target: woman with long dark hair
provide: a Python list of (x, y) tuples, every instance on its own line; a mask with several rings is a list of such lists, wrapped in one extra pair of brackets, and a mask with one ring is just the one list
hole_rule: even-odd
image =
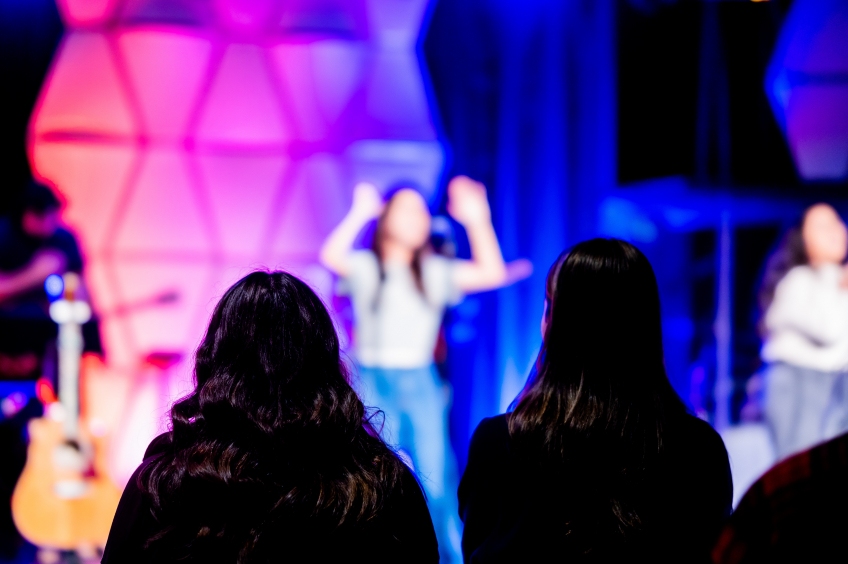
[(512, 412), (482, 421), (472, 439), (467, 467), (459, 489), (460, 512), (464, 521), (463, 550), (466, 563), (566, 561), (571, 562), (707, 562), (710, 548), (731, 508), (732, 486), (727, 454), (720, 436), (706, 423), (690, 415), (668, 381), (664, 366), (658, 289), (651, 265), (640, 251), (624, 241), (596, 239), (578, 244), (555, 262), (548, 275), (542, 330), (543, 344), (534, 375), (528, 382)]
[(231, 287), (216, 306), (205, 336), (195, 355), (195, 390), (171, 408), (172, 431), (155, 439), (123, 494), (102, 560), (106, 564), (185, 562), (235, 564), (283, 562), (438, 562), (438, 549), (425, 498), (413, 474), (383, 442), (371, 427), (363, 404), (350, 385), (332, 320), (318, 296), (298, 278), (282, 272), (253, 272)]
[[(463, 294), (496, 288), (506, 283), (506, 270), (492, 223), (485, 186), (466, 177), (455, 177), (448, 185), (448, 211), (466, 229), (471, 249), (471, 260), (460, 260), (435, 254), (430, 244), (432, 218), (427, 203), (419, 191), (407, 184), (400, 184), (382, 196), (373, 185), (361, 184), (355, 188), (351, 210), (326, 240), (321, 252), (322, 263), (347, 282), (355, 315), (354, 341), (363, 398), (367, 404), (380, 408), (386, 415), (381, 435), (392, 446), (408, 455), (425, 489), (438, 536), (443, 564), (461, 561), (456, 503), (456, 468), (448, 436), (449, 389), (442, 382), (434, 367), (434, 349), (445, 308), (460, 301)], [(363, 227), (376, 218), (376, 228), (370, 249), (354, 249), (354, 244)]]
[(848, 230), (836, 211), (830, 205), (818, 204), (806, 210), (799, 225), (789, 230), (767, 262), (760, 291), (761, 325), (764, 340), (761, 356), (766, 363), (764, 415), (772, 434), (776, 457), (781, 459), (848, 430), (848, 319), (848, 272), (843, 264), (848, 253)]

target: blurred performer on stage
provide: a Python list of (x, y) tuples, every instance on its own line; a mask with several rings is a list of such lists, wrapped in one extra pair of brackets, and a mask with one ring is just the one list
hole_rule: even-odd
[(47, 342), (56, 336), (57, 327), (50, 319), (47, 311), (48, 301), (44, 288), (45, 279), (52, 274), (61, 274), (68, 271), (81, 273), (83, 264), (79, 247), (73, 235), (61, 226), (61, 202), (48, 186), (32, 182), (25, 191), (18, 208), (11, 218), (0, 221), (0, 378), (13, 379), (36, 377), (40, 375), (40, 360)]
[(45, 351), (57, 334), (57, 327), (48, 314), (48, 299), (43, 286), (48, 276), (69, 271), (81, 272), (83, 264), (79, 247), (73, 235), (60, 225), (61, 202), (49, 187), (32, 182), (25, 190), (15, 210), (9, 218), (0, 219), (0, 408), (0, 515), (0, 560), (13, 554), (22, 543), (12, 522), (9, 500), (26, 458), (25, 432), (27, 420), (41, 414), (41, 406), (35, 397), (35, 380), (42, 376)]
[(781, 459), (839, 434), (846, 429), (846, 404), (848, 364), (848, 271), (843, 263), (848, 253), (848, 230), (836, 211), (830, 205), (818, 204), (807, 209), (800, 225), (787, 233), (780, 246), (767, 263), (760, 295), (760, 305), (763, 312), (764, 343), (761, 355), (768, 366), (766, 372), (765, 418), (772, 431), (777, 458)]
[[(506, 283), (507, 273), (492, 223), (485, 187), (467, 176), (453, 178), (448, 187), (449, 212), (467, 231), (471, 249), (471, 260), (449, 259), (434, 253), (430, 248), (431, 215), (426, 202), (418, 191), (408, 185), (393, 189), (383, 199), (375, 187), (362, 183), (355, 188), (351, 210), (325, 241), (321, 254), (323, 265), (347, 281), (355, 315), (354, 340), (364, 403), (384, 411), (383, 439), (408, 455), (426, 491), (438, 538), (443, 562), (461, 563), (459, 526), (456, 503), (457, 478), (454, 456), (449, 443), (447, 427), (450, 391), (441, 381), (433, 365), (433, 354), (442, 317), (447, 306), (458, 304), (464, 294), (497, 288)], [(363, 227), (376, 218), (377, 223), (371, 250), (354, 250), (354, 244)]]

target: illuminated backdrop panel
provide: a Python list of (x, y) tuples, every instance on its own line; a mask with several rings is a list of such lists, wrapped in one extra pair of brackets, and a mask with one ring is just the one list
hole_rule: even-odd
[(779, 122), (783, 127), (800, 176), (806, 180), (821, 181), (845, 180), (848, 175), (848, 0), (796, 0), (781, 32), (780, 39), (772, 59), (766, 82), (767, 91)]
[[(125, 393), (147, 404), (128, 407), (118, 425), (128, 433), (115, 470), (122, 479), (135, 466), (147, 440), (155, 433), (167, 402), (184, 385), (186, 358), (197, 342), (215, 299), (225, 287), (254, 266), (284, 267), (301, 273), (326, 292), (328, 277), (315, 264), (319, 244), (349, 206), (351, 186), (365, 179), (384, 187), (403, 179), (415, 180), (434, 194), (444, 157), (435, 132), (416, 47), (428, 0), (58, 0), (67, 30), (30, 122), (29, 152), (35, 174), (55, 184), (67, 200), (67, 220), (80, 236), (88, 262), (87, 276), (95, 305), (102, 316), (109, 372), (128, 381)], [(177, 353), (184, 361), (166, 378), (151, 377), (145, 358), (159, 353)], [(157, 299), (170, 293), (179, 296), (176, 300)]]

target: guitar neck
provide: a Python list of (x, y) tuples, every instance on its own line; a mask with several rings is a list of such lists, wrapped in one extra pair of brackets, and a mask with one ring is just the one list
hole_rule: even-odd
[(77, 273), (70, 272), (65, 274), (62, 280), (62, 288), (63, 298), (51, 303), (49, 310), (51, 319), (59, 325), (58, 345), (59, 399), (64, 409), (64, 429), (66, 440), (78, 441), (78, 421), (80, 413), (79, 390), (80, 362), (83, 346), (83, 339), (81, 325), (91, 319), (91, 310), (87, 303), (78, 299), (82, 281)]
[(65, 416), (63, 423), (66, 440), (73, 441), (78, 440), (79, 430), (78, 423), (80, 412), (79, 390), (80, 368), (80, 359), (83, 347), (83, 341), (81, 327), (78, 323), (72, 322), (60, 323), (58, 340), (59, 400), (64, 409)]

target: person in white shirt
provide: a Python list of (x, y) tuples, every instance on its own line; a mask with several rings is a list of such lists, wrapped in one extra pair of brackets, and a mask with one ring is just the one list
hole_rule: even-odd
[[(471, 248), (471, 260), (451, 259), (435, 254), (430, 247), (431, 215), (426, 202), (418, 191), (403, 184), (382, 196), (373, 185), (361, 184), (355, 188), (351, 210), (325, 241), (320, 256), (322, 263), (346, 282), (353, 306), (355, 355), (359, 365), (360, 389), (364, 402), (385, 412), (382, 439), (409, 456), (426, 492), (437, 535), (443, 563), (461, 563), (459, 522), (456, 501), (457, 484), (455, 462), (448, 438), (449, 395), (435, 370), (433, 356), (444, 308), (458, 303), (464, 294), (499, 288), (507, 283), (507, 272), (492, 223), (484, 185), (462, 175), (453, 179), (448, 186), (449, 212), (466, 230)], [(376, 218), (377, 224), (371, 249), (354, 251), (354, 244), (362, 228)]]
[(848, 363), (848, 268), (843, 264), (848, 253), (848, 230), (836, 211), (828, 204), (817, 204), (807, 209), (800, 226), (789, 231), (767, 264), (760, 296), (764, 342), (760, 355), (766, 363), (765, 419), (771, 430), (777, 457), (781, 459), (835, 436), (848, 429), (848, 412), (846, 406)]

